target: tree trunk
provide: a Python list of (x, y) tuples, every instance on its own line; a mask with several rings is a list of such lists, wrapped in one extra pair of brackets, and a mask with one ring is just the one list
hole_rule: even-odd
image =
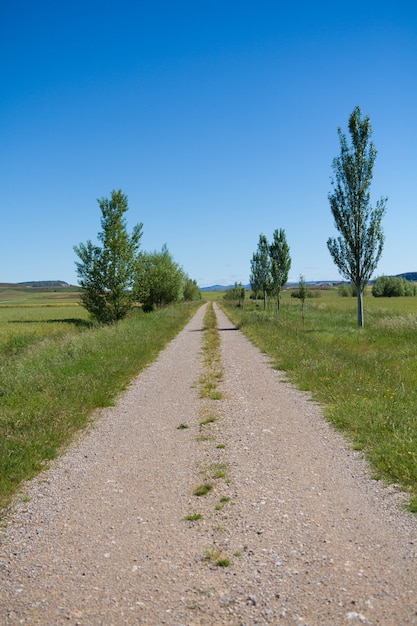
[(280, 309), (280, 293), (278, 293), (277, 298), (276, 307), (277, 311), (277, 315), (279, 313)]
[(356, 287), (357, 291), (357, 297), (358, 319), (358, 327), (363, 328), (364, 326), (364, 322), (363, 301), (363, 291), (362, 286), (357, 285)]

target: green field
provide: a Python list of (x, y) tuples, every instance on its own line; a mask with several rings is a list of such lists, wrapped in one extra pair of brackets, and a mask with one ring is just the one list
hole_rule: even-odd
[(2, 288), (0, 292), (0, 506), (5, 506), (23, 481), (37, 473), (71, 441), (77, 431), (88, 424), (94, 409), (110, 405), (135, 375), (139, 373), (182, 328), (201, 303), (181, 304), (148, 314), (143, 313), (140, 308), (134, 309), (130, 316), (116, 325), (101, 327), (90, 322), (87, 312), (80, 306), (77, 294), (70, 290), (49, 291), (9, 289)]
[(226, 291), (203, 291), (201, 292), (202, 298), (206, 301), (212, 301), (216, 300), (223, 299), (225, 292)]
[(411, 495), (410, 510), (417, 512), (417, 297), (375, 298), (368, 293), (364, 299), (365, 329), (357, 329), (356, 299), (342, 297), (334, 290), (320, 292), (319, 297), (306, 300), (303, 324), (300, 300), (290, 297), (290, 291), (284, 291), (280, 312), (277, 316), (272, 309), (264, 312), (262, 305), (256, 308), (254, 302), (246, 299), (243, 309), (222, 299), (221, 304), (236, 325), (264, 352), (270, 356), (275, 367), (287, 372), (288, 378), (300, 388), (311, 392), (314, 399), (322, 404), (327, 418), (351, 439), (355, 449), (363, 450), (374, 467), (374, 476), (398, 484)]
[(48, 290), (0, 286), (0, 359), (10, 356), (47, 337), (58, 337), (84, 329), (90, 325), (87, 312), (80, 305), (79, 295), (76, 288)]

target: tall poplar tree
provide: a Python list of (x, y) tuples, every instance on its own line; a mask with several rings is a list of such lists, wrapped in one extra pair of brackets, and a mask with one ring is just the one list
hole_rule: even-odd
[(265, 235), (260, 234), (257, 251), (253, 255), (251, 262), (251, 274), (250, 281), (252, 290), (255, 292), (256, 298), (259, 292), (263, 293), (264, 308), (266, 308), (267, 297), (271, 288), (271, 262), (269, 254), (269, 246), (268, 241)]
[(119, 190), (112, 191), (110, 199), (102, 198), (98, 201), (102, 213), (101, 222), (102, 229), (97, 237), (101, 245), (94, 245), (90, 240), (73, 248), (79, 259), (76, 263), (76, 269), (80, 284), (82, 305), (101, 323), (114, 323), (126, 316), (133, 304), (133, 289), (137, 268), (138, 254), (142, 233), (143, 223), (139, 223), (134, 227), (131, 235), (128, 234), (124, 215), (128, 209), (128, 197)]
[(279, 311), (280, 303), (280, 294), (282, 289), (288, 281), (288, 276), (291, 265), (290, 249), (286, 239), (285, 231), (282, 229), (276, 229), (273, 234), (273, 241), (269, 247), (269, 251), (271, 264), (271, 276), (272, 280), (271, 287), (271, 291), (276, 300), (276, 310)]
[(262, 287), (261, 278), (262, 280), (261, 271), (260, 260), (258, 252), (254, 252), (251, 261), (251, 272), (249, 280), (251, 288), (254, 293), (256, 302), (256, 306), (258, 306), (258, 297)]
[(336, 227), (340, 234), (337, 238), (328, 238), (327, 245), (330, 253), (342, 276), (351, 281), (356, 286), (358, 307), (358, 327), (364, 327), (363, 300), (363, 291), (376, 268), (383, 249), (384, 237), (381, 222), (386, 210), (387, 198), (381, 198), (372, 209), (370, 198), (370, 187), (373, 176), (373, 168), (377, 152), (371, 140), (372, 131), (369, 116), (362, 118), (360, 107), (356, 106), (349, 119), (349, 131), (352, 139), (349, 146), (346, 137), (339, 127), (338, 132), (341, 148), (339, 157), (333, 160), (334, 179), (332, 179), (333, 192), (329, 194), (329, 200)]

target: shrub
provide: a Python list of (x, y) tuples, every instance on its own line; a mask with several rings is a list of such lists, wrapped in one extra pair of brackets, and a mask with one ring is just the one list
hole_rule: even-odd
[(416, 295), (417, 291), (416, 284), (408, 281), (405, 278), (393, 276), (387, 276), (383, 275), (377, 278), (372, 288), (372, 295), (375, 297), (391, 297), (412, 296)]
[(355, 285), (351, 284), (347, 284), (345, 283), (338, 286), (338, 294), (342, 297), (356, 297), (357, 293)]

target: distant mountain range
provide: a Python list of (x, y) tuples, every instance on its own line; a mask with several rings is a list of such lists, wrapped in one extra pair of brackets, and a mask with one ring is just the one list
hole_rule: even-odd
[(57, 280), (55, 281), (33, 281), (17, 283), (19, 285), (30, 287), (41, 288), (49, 288), (54, 287), (52, 288), (61, 287), (67, 287), (71, 286), (68, 283), (64, 281)]
[[(16, 286), (20, 286), (34, 288), (68, 288), (72, 286), (65, 281), (55, 280), (51, 280), (47, 281), (32, 281), (15, 283)], [(320, 287), (318, 286), (329, 287), (336, 286), (342, 284), (348, 284), (347, 281), (328, 281), (325, 280), (321, 281), (306, 281), (306, 284), (313, 287)], [(233, 289), (235, 285), (222, 285), (217, 284), (200, 288), (201, 292), (210, 291), (227, 291)], [(396, 277), (404, 278), (409, 281), (417, 282), (417, 272), (407, 272), (405, 273), (397, 274)], [(298, 287), (299, 283), (294, 282), (290, 282), (285, 286), (290, 287)], [(250, 283), (242, 286), (247, 290), (251, 289)], [(7, 284), (8, 288), (14, 285), (12, 284)], [(0, 283), (0, 285), (6, 286), (6, 283)], [(371, 285), (374, 281), (370, 281)]]
[[(321, 286), (326, 287), (330, 287), (339, 285), (344, 284), (349, 284), (348, 281), (329, 281), (323, 280), (325, 281), (306, 281), (306, 285), (317, 287)], [(227, 291), (233, 289), (235, 285), (221, 285), (218, 284), (214, 285), (200, 288), (200, 291)], [(417, 272), (406, 272), (395, 276), (400, 278), (404, 278), (409, 281), (417, 282)], [(298, 287), (299, 283), (293, 282), (288, 282), (286, 286), (289, 287)], [(250, 284), (242, 285), (246, 290), (251, 290)], [(373, 280), (369, 282), (372, 284)]]
[[(235, 285), (217, 285), (219, 284), (200, 288), (200, 291), (204, 292), (205, 291), (227, 291), (233, 289)], [(333, 286), (338, 285), (343, 283), (345, 281), (307, 281), (306, 284), (309, 285), (320, 286), (318, 285), (329, 286)], [(298, 287), (298, 283), (289, 282), (285, 285), (288, 287)], [(247, 290), (251, 290), (250, 283), (242, 286)]]
[(405, 273), (396, 275), (396, 277), (405, 278), (405, 279), (410, 281), (417, 282), (417, 272), (409, 272)]

